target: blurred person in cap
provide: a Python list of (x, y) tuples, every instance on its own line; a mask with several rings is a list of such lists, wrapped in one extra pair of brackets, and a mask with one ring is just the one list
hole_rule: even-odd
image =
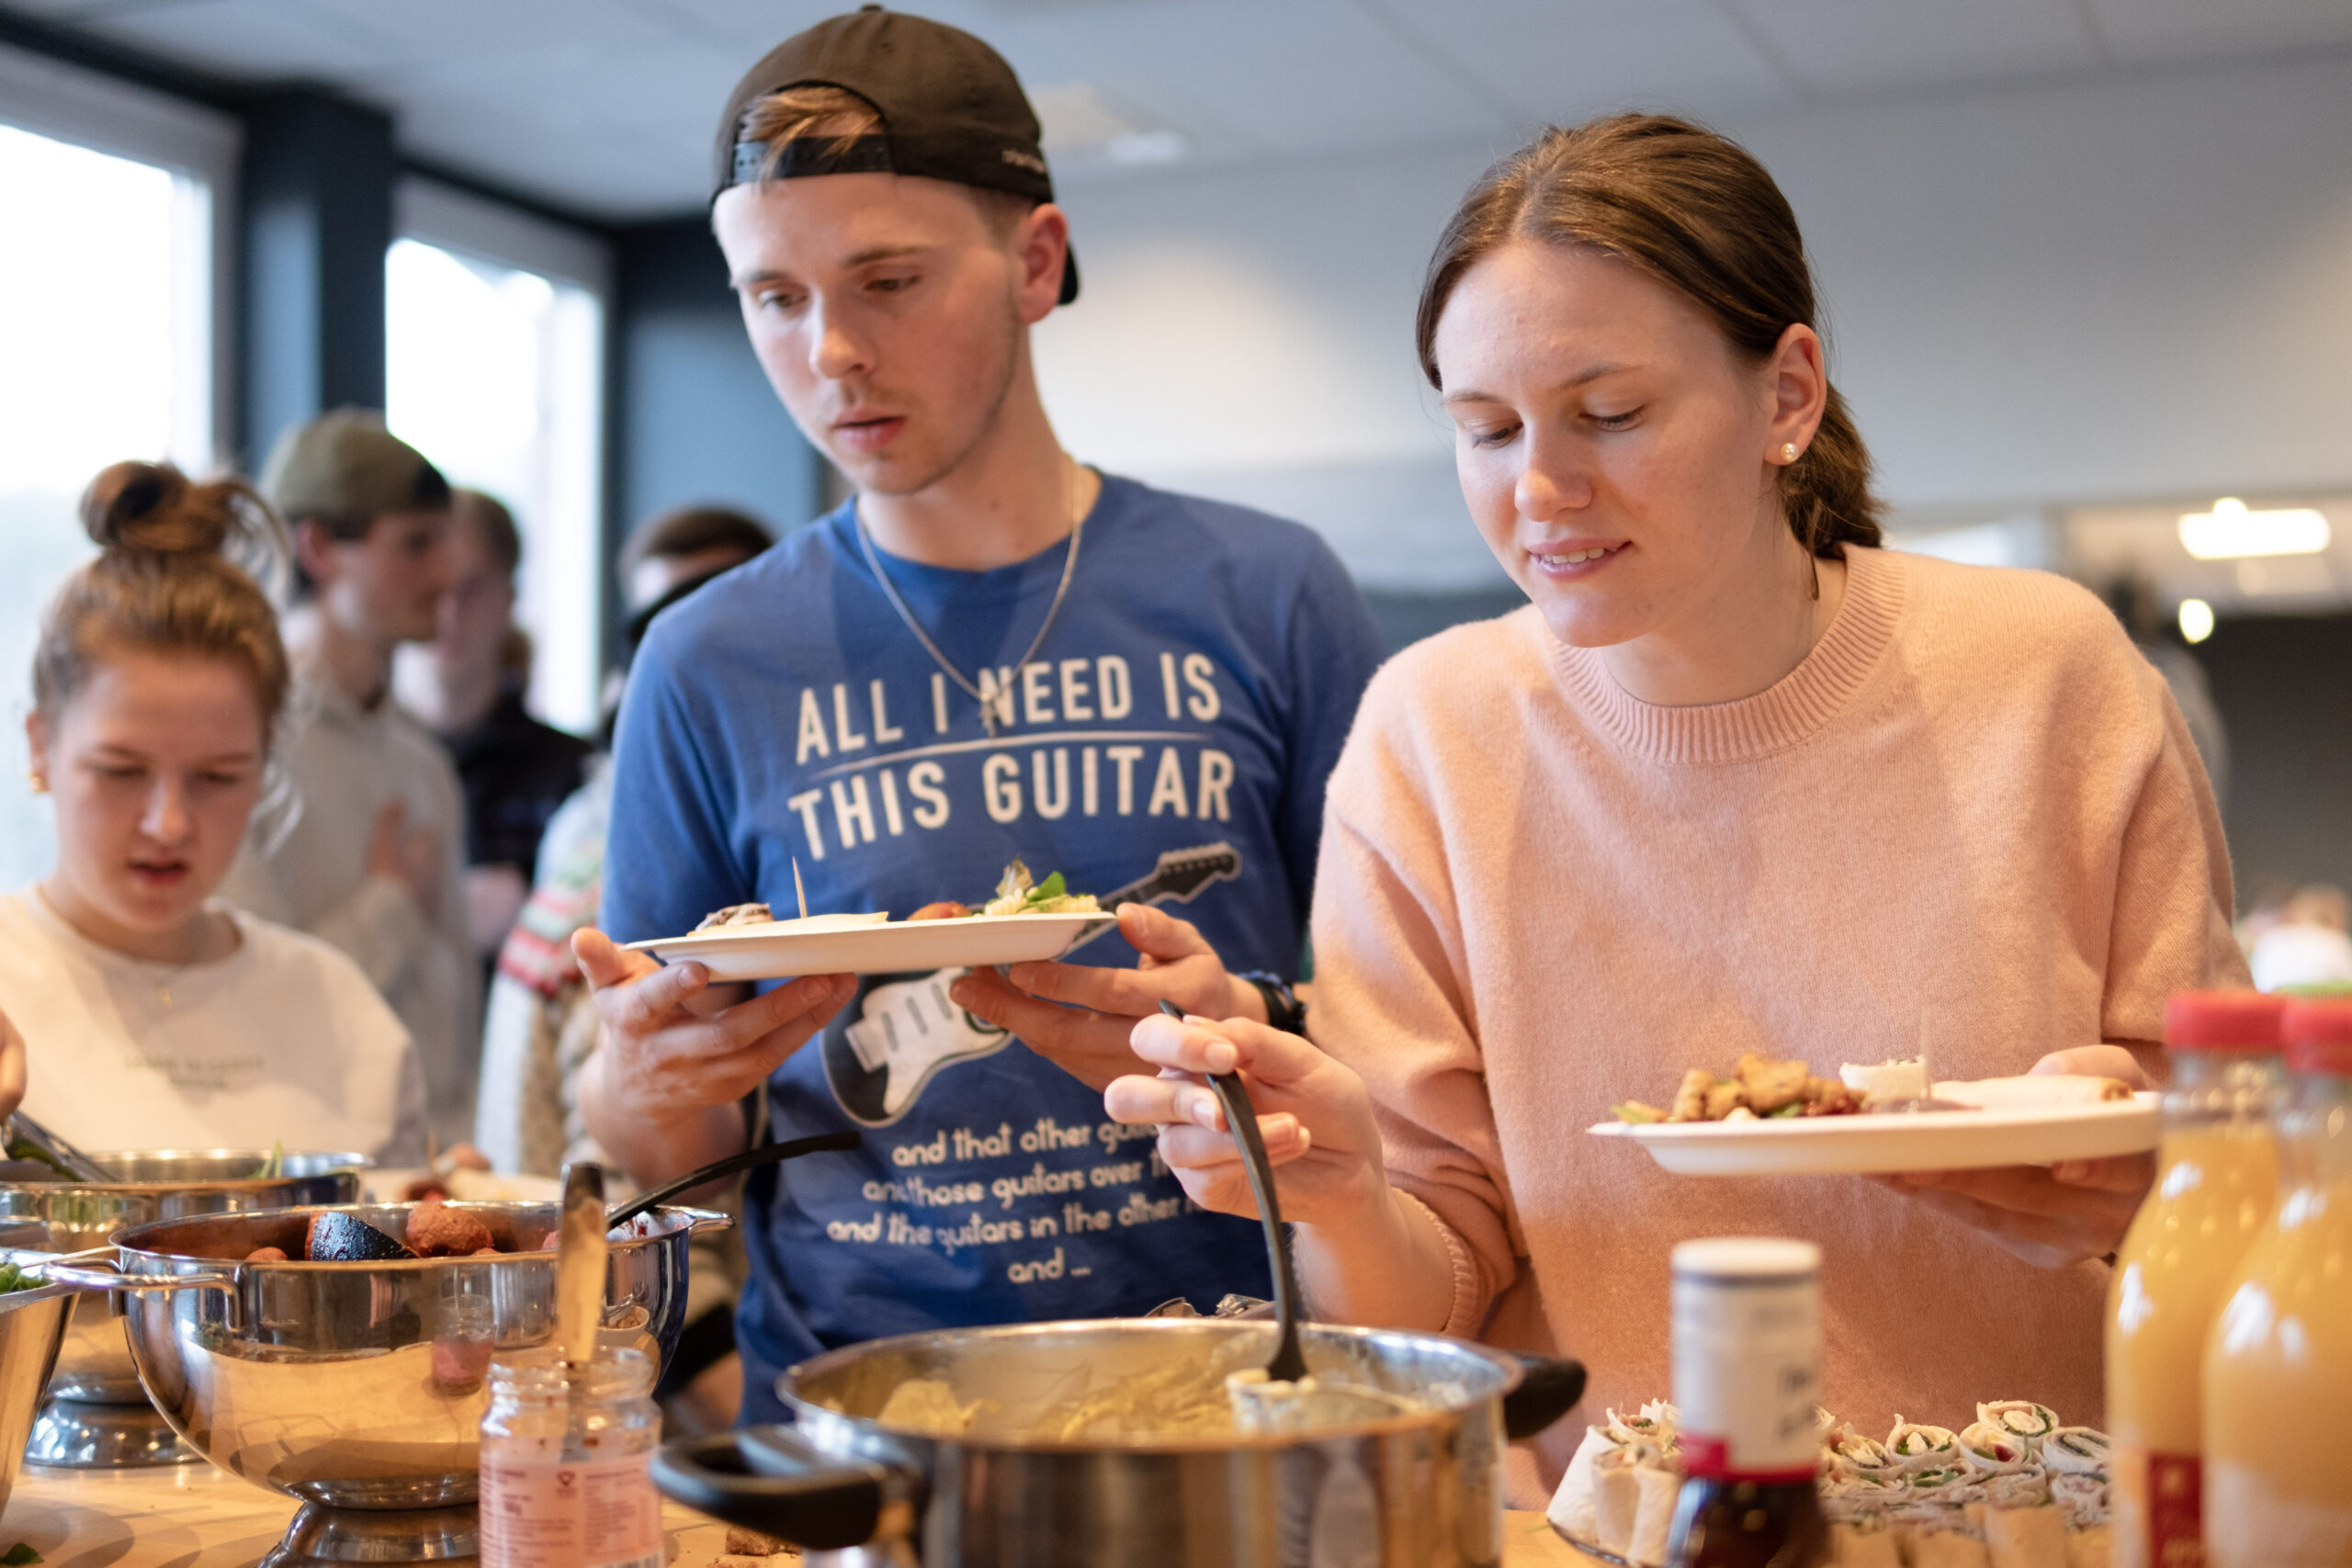
[(531, 641), (513, 619), (521, 548), (520, 535), (507, 508), (488, 494), (462, 489), (453, 491), (450, 544), (454, 580), (437, 605), (437, 633), (430, 642), (402, 646), (394, 660), (394, 692), (401, 705), (441, 739), (456, 763), (465, 799), (467, 831), (465, 892), (472, 939), (488, 969), (527, 897), (540, 840), (554, 812), (581, 784), (592, 743), (534, 718), (524, 706), (531, 669)]
[(262, 917), (321, 936), (355, 959), (408, 1029), (424, 1066), (432, 1134), (444, 1146), (466, 1136), (471, 1124), (482, 986), (468, 919), (463, 880), (464, 814), (457, 773), (438, 740), (390, 699), (394, 649), (435, 637), (437, 604), (453, 584), (449, 485), (420, 453), (388, 432), (375, 412), (345, 408), (296, 426), (280, 439), (263, 474), (262, 491), (291, 526), (298, 585), (283, 627), (295, 678), (292, 723), (280, 750), (294, 808), (291, 823), (255, 826), (221, 886), (222, 897)]
[[(500, 952), (486, 1012), (475, 1143), (498, 1173), (553, 1176), (576, 1160), (609, 1161), (582, 1121), (578, 1070), (595, 1047), (599, 1015), (570, 944), (572, 934), (595, 920), (613, 794), (609, 752), (588, 759), (585, 783), (557, 811), (543, 838), (531, 892)], [(648, 520), (625, 544), (619, 564), (626, 656), (632, 658), (652, 618), (720, 574), (764, 551), (774, 540), (764, 525), (732, 508), (701, 506), (677, 509)], [(741, 1404), (741, 1371), (734, 1354), (733, 1311), (743, 1263), (740, 1239), (731, 1233), (696, 1239), (691, 1249), (687, 1325), (657, 1392), (675, 1431), (719, 1430), (730, 1425)]]
[[(855, 489), (851, 502), (658, 617), (638, 657), (617, 732), (614, 813), (598, 931), (573, 939), (604, 1018), (601, 1043), (581, 1075), (585, 1126), (639, 1182), (660, 1181), (764, 1139), (858, 1128), (865, 1147), (755, 1173), (743, 1198), (752, 1269), (737, 1323), (750, 1417), (776, 1418), (775, 1374), (825, 1347), (940, 1325), (1117, 1314), (1269, 1290), (1262, 1246), (1251, 1224), (1191, 1211), (1148, 1145), (1105, 1124), (1099, 1089), (1133, 1063), (1123, 1026), (1077, 1015), (964, 972), (803, 978), (756, 995), (616, 945), (692, 929), (709, 910), (754, 900), (791, 910), (797, 862), (811, 911), (912, 910), (938, 900), (983, 902), (1013, 860), (1127, 907), (1087, 957), (1114, 971), (1034, 965), (1028, 979), (1108, 975), (1121, 1011), (1146, 1012), (1162, 997), (1218, 1017), (1291, 1010), (1327, 778), (1381, 649), (1368, 612), (1330, 550), (1302, 525), (1099, 473), (1063, 451), (1039, 399), (1029, 329), (1077, 296), (1079, 277), (1030, 106), (1008, 64), (978, 39), (929, 20), (869, 6), (787, 39), (740, 82), (718, 124), (712, 219), (752, 345), (786, 410)], [(1182, 897), (1189, 924), (1150, 906)]]

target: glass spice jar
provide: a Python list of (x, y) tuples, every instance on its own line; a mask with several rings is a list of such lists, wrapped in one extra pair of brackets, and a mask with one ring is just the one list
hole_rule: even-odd
[(661, 1415), (652, 1396), (657, 1368), (640, 1349), (605, 1348), (585, 1366), (567, 1362), (552, 1348), (500, 1358), (490, 1366), (491, 1401), (481, 1428), (480, 1558), (482, 1568), (664, 1568), (661, 1501), (650, 1476), (650, 1458), (660, 1440)]

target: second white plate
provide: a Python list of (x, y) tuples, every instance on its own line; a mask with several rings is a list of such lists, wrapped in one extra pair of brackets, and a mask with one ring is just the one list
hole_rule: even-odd
[(812, 930), (790, 922), (728, 928), (629, 943), (630, 950), (650, 952), (666, 964), (690, 959), (704, 964), (716, 983), (841, 973), (869, 974), (913, 973), (1056, 959), (1115, 924), (1113, 914), (1035, 914), (835, 926)]
[(1666, 1170), (1683, 1175), (1889, 1174), (1908, 1171), (1978, 1168), (2115, 1156), (2153, 1149), (2158, 1144), (2158, 1095), (2143, 1092), (2131, 1099), (2095, 1105), (1683, 1123), (1601, 1123), (1589, 1128), (1591, 1134), (1637, 1143)]

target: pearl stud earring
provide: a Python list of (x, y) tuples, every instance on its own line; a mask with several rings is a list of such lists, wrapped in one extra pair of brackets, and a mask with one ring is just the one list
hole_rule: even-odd
[(1793, 442), (1784, 444), (1781, 449), (1781, 458), (1785, 463), (1793, 463), (1799, 456), (1798, 448)]

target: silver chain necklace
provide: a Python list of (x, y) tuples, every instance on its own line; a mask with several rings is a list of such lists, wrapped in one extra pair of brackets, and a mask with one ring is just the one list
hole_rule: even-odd
[[(989, 694), (951, 661), (921, 626), (882, 565), (865, 519), (861, 503), (854, 504), (853, 513), (864, 558), (899, 618), (942, 671), (978, 705), (986, 735), (995, 737), (995, 707)], [(1065, 511), (1069, 514), (1070, 529), (1061, 577), (1038, 631), (1013, 668), (1016, 672), (1025, 668), (1040, 648), (1055, 622), (1074, 577), (1085, 518), (1077, 512), (1075, 488), (1065, 470)]]

